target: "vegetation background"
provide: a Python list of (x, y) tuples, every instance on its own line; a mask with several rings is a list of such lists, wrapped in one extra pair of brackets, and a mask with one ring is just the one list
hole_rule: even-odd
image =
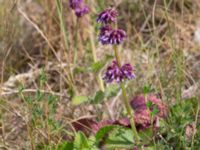
[[(119, 19), (118, 26), (124, 29), (127, 33), (128, 38), (121, 48), (121, 55), (123, 62), (130, 62), (134, 67), (137, 78), (130, 82), (127, 89), (130, 99), (135, 95), (143, 93), (144, 86), (150, 85), (153, 92), (161, 97), (174, 112), (167, 123), (167, 136), (160, 140), (163, 149), (187, 149), (194, 145), (193, 149), (198, 149), (200, 135), (199, 124), (199, 107), (198, 103), (200, 93), (199, 89), (200, 81), (200, 0), (84, 0), (90, 6), (90, 13), (79, 19), (77, 19), (74, 13), (69, 7), (68, 0), (29, 0), (0, 0), (0, 85), (0, 149), (13, 149), (17, 150), (26, 149), (38, 149), (46, 144), (52, 147), (65, 140), (72, 139), (73, 132), (70, 124), (75, 120), (82, 118), (93, 118), (97, 116), (98, 120), (118, 118), (123, 115), (123, 108), (121, 105), (121, 94), (119, 90), (118, 93), (104, 101), (94, 105), (86, 102), (80, 105), (75, 105), (72, 103), (74, 95), (94, 95), (99, 90), (96, 78), (97, 74), (95, 71), (92, 51), (95, 50), (99, 61), (105, 62), (105, 66), (111, 62), (113, 57), (112, 48), (108, 46), (104, 47), (98, 42), (98, 30), (99, 26), (96, 22), (96, 15), (107, 7), (116, 7), (119, 12)], [(103, 66), (102, 72), (106, 69)], [(177, 108), (179, 104), (182, 108)]]

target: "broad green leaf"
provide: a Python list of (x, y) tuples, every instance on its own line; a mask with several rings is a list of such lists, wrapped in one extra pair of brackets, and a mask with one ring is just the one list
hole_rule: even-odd
[(78, 105), (83, 103), (87, 101), (88, 101), (88, 97), (86, 96), (75, 96), (74, 98), (73, 96), (72, 103), (74, 105)]
[(97, 141), (99, 142), (101, 140), (108, 134), (110, 133), (108, 132), (110, 132), (117, 126), (113, 125), (109, 125), (109, 126), (102, 127), (96, 134), (96, 136), (95, 136)]
[(97, 104), (102, 102), (105, 96), (104, 92), (100, 90), (101, 91), (97, 91), (94, 96), (95, 97), (91, 99), (91, 103), (93, 104)]
[(76, 134), (74, 142), (74, 149), (77, 150), (88, 150), (89, 149), (89, 145), (88, 140), (85, 135), (81, 132), (80, 132), (76, 133)]
[(72, 147), (74, 147), (72, 142), (65, 142), (63, 143), (58, 145), (57, 150), (74, 150), (74, 148)]
[(115, 128), (110, 132), (108, 137), (105, 141), (105, 145), (106, 149), (110, 149), (121, 148), (130, 148), (128, 149), (134, 148), (134, 140), (133, 133), (131, 129), (118, 126), (118, 127)]
[(97, 143), (95, 136), (91, 136), (88, 138), (88, 142), (90, 149), (91, 150), (98, 150), (100, 149), (96, 146), (98, 146)]
[(152, 140), (153, 132), (152, 128), (148, 128), (148, 129), (143, 130), (138, 133), (143, 142), (149, 143), (150, 140)]

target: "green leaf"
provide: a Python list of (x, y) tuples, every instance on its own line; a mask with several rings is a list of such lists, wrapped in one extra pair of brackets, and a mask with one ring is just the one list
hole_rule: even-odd
[(72, 147), (74, 147), (72, 142), (63, 142), (63, 143), (58, 145), (57, 150), (74, 150), (74, 148)]
[(43, 93), (39, 90), (37, 90), (35, 97), (36, 101), (42, 101), (44, 99), (45, 95), (44, 93)]
[(82, 132), (78, 132), (75, 137), (74, 144), (74, 149), (79, 150), (88, 150), (89, 149), (89, 145), (88, 141), (86, 137)]
[(156, 107), (154, 107), (152, 113), (151, 112), (152, 116), (154, 116), (159, 113), (159, 109)]
[(88, 101), (88, 97), (86, 96), (75, 96), (74, 98), (73, 96), (72, 103), (74, 105), (79, 105), (87, 101)]
[(95, 136), (91, 136), (88, 138), (88, 142), (90, 149), (91, 150), (99, 150)]
[(103, 102), (104, 98), (107, 97), (105, 98), (110, 98), (114, 96), (116, 96), (120, 89), (120, 87), (115, 85), (111, 85), (107, 87), (105, 91), (106, 92), (104, 92), (100, 90), (95, 93), (95, 95), (90, 97), (90, 103), (94, 104), (98, 104), (102, 102)]
[(146, 105), (149, 109), (152, 108), (153, 104), (151, 101), (147, 101)]
[(106, 89), (105, 91), (105, 95), (108, 99), (109, 98), (113, 97), (117, 95), (120, 89), (121, 88), (117, 85), (109, 85)]
[(46, 80), (46, 75), (44, 69), (44, 67), (41, 71), (39, 78), (40, 84), (40, 86), (43, 86)]
[(106, 149), (124, 148), (134, 148), (134, 140), (133, 133), (131, 129), (118, 126), (119, 127), (114, 128), (109, 134), (108, 138), (105, 141), (105, 145)]
[(84, 67), (76, 67), (77, 68), (74, 68), (73, 72), (75, 73), (73, 74), (78, 74), (87, 72), (88, 70)]
[(153, 131), (152, 128), (147, 128), (149, 129), (142, 130), (138, 133), (140, 137), (143, 141), (143, 142), (150, 143), (148, 142), (152, 139), (153, 135)]
[(93, 72), (99, 72), (104, 66), (106, 64), (99, 61), (97, 62), (92, 64), (91, 69)]
[(95, 137), (96, 137), (97, 142), (100, 143), (100, 142), (104, 144), (105, 148), (108, 150), (108, 149), (123, 148), (133, 148), (134, 146), (134, 140), (132, 130), (128, 128), (121, 127), (121, 126), (114, 125), (110, 125), (102, 128), (97, 132)]
[(33, 99), (31, 95), (26, 97), (25, 96), (25, 101), (29, 104), (33, 104)]
[(91, 99), (91, 103), (93, 104), (97, 104), (102, 102), (105, 96), (104, 92), (100, 90), (101, 91), (97, 91), (94, 96), (95, 97)]
[(97, 141), (99, 142), (101, 140), (110, 132), (117, 126), (115, 125), (110, 125), (108, 126), (103, 127), (96, 133), (96, 137), (95, 135)]
[(144, 94), (147, 94), (153, 91), (153, 87), (152, 89), (151, 85), (147, 85), (145, 86), (144, 86), (143, 90)]

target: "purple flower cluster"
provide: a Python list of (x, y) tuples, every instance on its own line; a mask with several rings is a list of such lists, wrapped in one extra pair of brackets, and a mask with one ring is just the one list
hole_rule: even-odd
[(126, 32), (124, 30), (120, 29), (113, 29), (109, 24), (109, 23), (116, 22), (118, 14), (116, 10), (114, 9), (108, 8), (110, 9), (107, 9), (98, 15), (97, 22), (99, 23), (103, 23), (103, 27), (100, 28), (100, 30), (99, 41), (104, 45), (109, 44), (113, 45), (120, 44), (125, 40), (126, 36)]
[(70, 8), (74, 10), (77, 17), (81, 17), (88, 13), (89, 11), (89, 7), (83, 3), (83, 0), (69, 0), (69, 2)]
[(112, 29), (112, 27), (108, 25), (101, 27), (100, 31), (99, 40), (103, 45), (108, 44), (120, 44), (125, 40), (126, 36), (126, 32), (124, 30), (120, 29)]
[(125, 80), (126, 79), (130, 80), (131, 79), (135, 77), (135, 74), (133, 73), (133, 69), (131, 65), (129, 64), (125, 64), (121, 67), (119, 67), (116, 61), (113, 61), (112, 65), (108, 67), (106, 72), (103, 78), (107, 83), (110, 83), (115, 80), (118, 83)]
[(100, 40), (103, 45), (105, 44), (109, 44), (110, 36), (111, 33), (113, 29), (112, 30), (111, 26), (108, 25), (101, 27), (100, 31), (99, 40), (99, 42)]
[(102, 12), (98, 15), (97, 22), (100, 23), (100, 22), (106, 24), (113, 22), (116, 22), (116, 17), (118, 16), (118, 12), (114, 9), (111, 8), (107, 9)]
[(69, 0), (70, 7), (73, 9), (75, 9), (80, 6), (80, 4), (84, 1), (82, 0)]

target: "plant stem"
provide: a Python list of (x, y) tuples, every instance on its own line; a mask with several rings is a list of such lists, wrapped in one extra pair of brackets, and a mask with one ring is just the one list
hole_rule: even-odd
[[(94, 41), (93, 32), (92, 33), (93, 29), (91, 26), (90, 33), (89, 32), (90, 36), (90, 40), (92, 53), (94, 63), (98, 62), (97, 61), (97, 58), (95, 48), (96, 50)], [(99, 71), (97, 74), (97, 80), (100, 90), (104, 92), (105, 90), (102, 78), (101, 79), (101, 74)]]
[(78, 42), (79, 28), (79, 20), (78, 16), (76, 20), (76, 24), (75, 31), (76, 29), (75, 34), (75, 38), (74, 42), (75, 40), (74, 45), (74, 66), (76, 66), (77, 60), (77, 56), (78, 46)]
[(102, 74), (98, 73), (97, 79), (99, 86), (100, 89), (103, 93), (105, 90), (102, 78), (101, 79), (101, 75)]
[[(198, 118), (200, 110), (200, 102), (198, 99), (197, 113), (196, 111), (195, 122), (195, 128), (194, 131), (197, 127), (198, 121)], [(193, 131), (192, 139), (191, 148), (192, 150), (194, 147), (194, 140), (196, 133), (197, 132)]]
[[(35, 144), (33, 136), (33, 131), (31, 130), (33, 130), (31, 126), (29, 119), (27, 122), (26, 120), (26, 127), (28, 135), (30, 142), (31, 150), (35, 150), (35, 149), (34, 142)], [(27, 105), (29, 111), (30, 110), (32, 109), (30, 105), (30, 104), (27, 103), (24, 96), (22, 92), (19, 93), (19, 94), (26, 105)]]
[[(67, 31), (65, 27), (65, 23), (63, 17), (62, 5), (62, 1), (60, 0), (56, 0), (56, 6), (59, 18), (60, 23), (60, 27), (62, 35), (63, 35), (64, 43), (66, 54), (67, 56), (67, 52), (69, 49), (69, 43), (67, 35), (68, 35), (67, 32)], [(68, 60), (68, 64), (69, 76), (67, 76), (67, 78), (69, 82), (70, 83), (68, 83), (73, 92), (75, 92), (75, 88), (74, 81), (73, 71), (71, 67), (70, 59), (69, 55), (67, 59)]]
[[(123, 82), (120, 83), (122, 84), (120, 84), (122, 92), (124, 104), (127, 112), (128, 113), (128, 117), (130, 120), (131, 127), (134, 135), (136, 139), (136, 140), (137, 145), (139, 141), (139, 137), (135, 126), (134, 117), (134, 112), (133, 112), (129, 103), (129, 102), (126, 91), (125, 87)], [(121, 61), (117, 46), (115, 46), (117, 45), (113, 46), (114, 50), (117, 63), (119, 67), (123, 66), (121, 65)]]

